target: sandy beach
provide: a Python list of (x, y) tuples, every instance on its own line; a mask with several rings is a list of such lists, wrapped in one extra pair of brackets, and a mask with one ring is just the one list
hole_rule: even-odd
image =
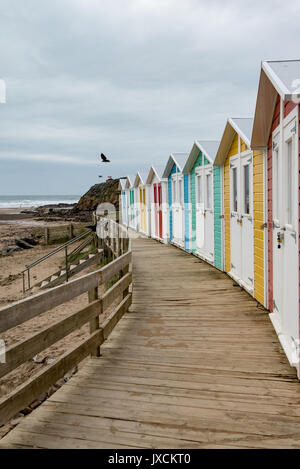
[[(19, 300), (24, 297), (22, 290), (22, 278), (21, 271), (35, 260), (52, 251), (57, 246), (47, 246), (41, 243), (29, 250), (23, 250), (11, 254), (7, 256), (0, 256), (0, 308), (13, 301)], [(46, 222), (34, 220), (30, 214), (22, 213), (17, 209), (0, 209), (0, 253), (8, 246), (14, 244), (15, 239), (26, 238), (30, 238), (33, 232), (33, 228), (55, 225), (65, 223), (63, 222)], [(61, 263), (62, 259), (61, 255), (52, 257), (46, 262), (41, 264), (32, 270), (32, 274), (33, 284), (49, 275), (57, 269)]]
[[(0, 256), (0, 309), (13, 302), (35, 293), (31, 291), (22, 292), (22, 278), (21, 271), (29, 264), (58, 246), (47, 246), (41, 243), (32, 249), (19, 251), (6, 256)], [(38, 356), (45, 360), (41, 365), (32, 360), (28, 361), (13, 372), (0, 379), (0, 398), (6, 395), (47, 364), (47, 359), (55, 359), (69, 349), (77, 342), (87, 336), (89, 330), (87, 325), (56, 344)], [(29, 321), (2, 334), (0, 338), (4, 340), (7, 347), (20, 341), (45, 327), (56, 322), (86, 305), (88, 301), (86, 293)], [(3, 208), (0, 212), (0, 250), (16, 238), (25, 237), (30, 237), (33, 228), (38, 223), (43, 226), (48, 224), (43, 222), (37, 222), (29, 218), (24, 219), (17, 210), (10, 211)], [(60, 252), (32, 269), (32, 283), (42, 280), (60, 268), (64, 259), (64, 254)], [(0, 428), (0, 438), (6, 434), (13, 426), (12, 421)], [(94, 265), (76, 276), (83, 275), (98, 268), (100, 265)], [(1, 216), (20, 215), (20, 219), (4, 220)], [(104, 314), (100, 321), (110, 313), (114, 305)]]

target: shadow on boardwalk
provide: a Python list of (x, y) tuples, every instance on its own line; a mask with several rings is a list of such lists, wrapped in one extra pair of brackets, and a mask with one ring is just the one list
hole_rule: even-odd
[(133, 305), (102, 348), (102, 358), (90, 359), (80, 372), (1, 441), (0, 448), (16, 447), (65, 448), (239, 448), (300, 447), (300, 386), (294, 369), (290, 367), (274, 332), (266, 311), (244, 291), (234, 286), (232, 280), (206, 263), (171, 246), (166, 246), (152, 240), (138, 239), (133, 242)]

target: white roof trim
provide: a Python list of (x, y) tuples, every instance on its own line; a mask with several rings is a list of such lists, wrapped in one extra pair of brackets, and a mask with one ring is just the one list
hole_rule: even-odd
[(228, 121), (233, 128), (240, 136), (247, 145), (248, 146), (250, 147), (250, 141), (233, 120), (235, 118), (228, 118)]
[(144, 181), (145, 177), (144, 179), (143, 177), (139, 171), (136, 174), (134, 181), (133, 187), (137, 187), (141, 184), (142, 186), (146, 185), (146, 181)]
[(161, 177), (157, 171), (154, 165), (151, 165), (146, 181), (146, 185), (148, 185), (152, 183), (153, 176), (155, 175), (159, 181), (159, 182), (163, 182), (164, 180), (165, 179)]
[[(213, 163), (214, 159), (214, 158), (211, 157), (207, 152), (202, 145), (200, 141), (196, 140), (195, 143), (196, 145), (199, 149), (210, 162), (211, 163)], [(214, 156), (215, 158), (215, 155)]]
[(126, 179), (121, 179), (120, 177), (119, 182), (119, 190), (124, 190), (126, 187)]
[[(204, 156), (208, 159), (211, 164), (213, 164), (214, 160), (214, 159), (216, 155), (213, 155), (213, 159), (204, 148), (199, 140), (195, 140), (193, 144), (192, 148), (190, 152), (185, 165), (182, 171), (182, 173), (186, 174), (190, 173), (191, 170), (195, 163), (196, 162), (197, 156), (195, 156), (195, 151), (197, 150), (201, 151)], [(215, 141), (211, 140), (211, 142), (217, 142), (217, 140)]]
[[(272, 62), (270, 61), (263, 61), (262, 64), (262, 68), (270, 80), (276, 90), (283, 99), (286, 100), (288, 95), (290, 95), (290, 90), (288, 90), (284, 84), (275, 73), (270, 66), (268, 62)], [(277, 62), (279, 61), (275, 61), (273, 62)]]
[[(226, 159), (234, 138), (234, 134), (237, 133), (243, 140), (250, 149), (250, 144), (249, 140), (234, 121), (234, 118), (228, 118), (224, 129), (220, 143), (218, 148), (214, 162), (214, 165), (218, 166), (223, 165)], [(235, 118), (238, 119), (240, 118)]]
[[(163, 173), (163, 178), (168, 178), (172, 169), (173, 165), (175, 164), (179, 170), (179, 173), (182, 173), (189, 156), (189, 154), (185, 153), (171, 153), (171, 154), (168, 159)], [(184, 164), (178, 161), (177, 156), (177, 155), (183, 157), (184, 157)]]
[(127, 176), (126, 185), (125, 184), (125, 189), (129, 189), (133, 188), (133, 176)]

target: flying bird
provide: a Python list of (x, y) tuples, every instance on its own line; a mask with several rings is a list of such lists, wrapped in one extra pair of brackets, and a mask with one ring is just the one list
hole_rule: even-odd
[(101, 154), (101, 158), (103, 163), (108, 163), (111, 161), (109, 160), (108, 160), (106, 156), (102, 153)]

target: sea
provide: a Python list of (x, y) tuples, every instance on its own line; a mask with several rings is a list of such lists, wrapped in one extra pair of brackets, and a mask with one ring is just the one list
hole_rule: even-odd
[(77, 203), (80, 198), (80, 195), (5, 195), (7, 196), (0, 195), (0, 208), (9, 208), (13, 209), (16, 208), (21, 208), (23, 209), (31, 207), (35, 207), (52, 204), (66, 203), (67, 204), (73, 204)]

